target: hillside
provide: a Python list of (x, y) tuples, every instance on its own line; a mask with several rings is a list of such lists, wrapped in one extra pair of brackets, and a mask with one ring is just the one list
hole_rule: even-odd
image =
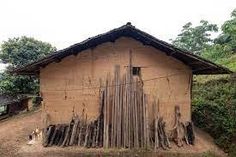
[(232, 54), (232, 55), (225, 57), (216, 59), (218, 60), (215, 62), (226, 67), (235, 72), (236, 72), (236, 54)]
[[(211, 76), (197, 76), (194, 78), (193, 91), (193, 115), (193, 120), (196, 126), (197, 126), (208, 132), (214, 139), (215, 143), (221, 147), (224, 150), (230, 154), (230, 157), (234, 157), (236, 154), (236, 118), (235, 120), (236, 114), (236, 78), (232, 76), (226, 75), (213, 75)], [(216, 63), (226, 67), (230, 69), (231, 71), (236, 72), (236, 53), (232, 53), (224, 56), (218, 57), (214, 56), (211, 60)]]

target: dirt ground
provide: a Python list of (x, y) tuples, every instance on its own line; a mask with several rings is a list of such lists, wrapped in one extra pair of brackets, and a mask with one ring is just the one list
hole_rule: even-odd
[(155, 157), (200, 157), (205, 155), (198, 155), (201, 153), (210, 151), (215, 153), (220, 156), (225, 156), (225, 154), (214, 144), (213, 140), (210, 136), (198, 129), (196, 129), (197, 135), (196, 140), (196, 144), (193, 146), (184, 146), (183, 148), (179, 148), (174, 144), (172, 144), (172, 149), (165, 151), (161, 151), (157, 154), (158, 153), (144, 153), (139, 150), (135, 150), (128, 152), (128, 154), (126, 150), (114, 150), (92, 149), (87, 149), (76, 147), (70, 147), (64, 148), (56, 147), (44, 148), (39, 142), (33, 145), (27, 145), (28, 140), (28, 136), (36, 127), (40, 127), (41, 121), (41, 111), (37, 110), (29, 113), (27, 113), (10, 118), (0, 122), (0, 157), (62, 157), (98, 156), (100, 157), (111, 156), (116, 157), (114, 156), (132, 157), (130, 156), (139, 157)]
[(32, 131), (34, 129), (38, 126), (40, 126), (41, 120), (41, 112), (42, 111), (38, 110), (36, 111), (32, 111), (32, 112), (19, 115), (0, 121), (0, 156), (2, 157), (9, 156), (15, 156), (18, 151), (21, 147), (23, 145), (26, 143), (28, 136)]

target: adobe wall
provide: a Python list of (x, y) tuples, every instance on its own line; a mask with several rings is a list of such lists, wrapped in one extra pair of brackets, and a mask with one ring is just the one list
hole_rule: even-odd
[[(40, 70), (40, 89), (43, 100), (43, 111), (49, 115), (51, 125), (52, 124), (63, 123), (67, 123), (71, 120), (73, 113), (81, 115), (83, 107), (84, 108), (89, 120), (97, 119), (99, 108), (98, 104), (99, 102), (99, 79), (105, 80), (108, 73), (113, 74), (114, 65), (119, 64), (122, 72), (125, 72), (129, 62), (129, 51), (132, 51), (132, 58), (133, 66), (141, 67), (141, 74), (144, 81), (144, 90), (148, 97), (150, 103), (154, 97), (159, 100), (160, 110), (161, 115), (167, 123), (167, 127), (170, 128), (174, 122), (174, 106), (179, 104), (181, 111), (183, 120), (187, 121), (191, 120), (191, 100), (190, 95), (192, 74), (191, 69), (181, 62), (150, 46), (145, 46), (141, 43), (133, 39), (122, 37), (115, 41), (114, 43), (110, 42), (100, 45), (92, 49), (86, 50), (80, 53), (76, 56), (72, 55), (65, 58), (60, 63), (52, 63)], [(152, 106), (149, 102), (149, 109), (151, 116), (152, 110)], [(168, 75), (170, 77), (164, 77)]]

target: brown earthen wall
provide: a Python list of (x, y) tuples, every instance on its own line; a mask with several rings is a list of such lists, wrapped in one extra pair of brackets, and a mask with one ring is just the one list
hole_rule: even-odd
[(145, 46), (141, 43), (133, 39), (123, 37), (113, 42), (105, 43), (92, 49), (86, 50), (80, 53), (76, 56), (68, 56), (58, 63), (53, 63), (40, 70), (40, 89), (43, 100), (43, 110), (49, 115), (50, 123), (68, 123), (71, 119), (73, 112), (77, 114), (81, 115), (83, 107), (89, 120), (97, 119), (99, 108), (98, 104), (99, 86), (99, 81), (100, 77), (104, 81), (109, 72), (113, 76), (114, 65), (118, 64), (121, 68), (121, 73), (125, 72), (129, 62), (129, 51), (132, 51), (132, 58), (133, 66), (141, 67), (141, 74), (144, 81), (144, 88), (145, 92), (148, 96), (150, 116), (150, 121), (152, 118), (152, 107), (151, 103), (154, 98), (159, 100), (160, 109), (160, 113), (164, 118), (169, 129), (174, 124), (174, 105), (180, 105), (183, 120), (189, 121), (191, 118), (191, 101), (190, 94), (192, 73), (190, 68), (181, 62), (150, 46)]

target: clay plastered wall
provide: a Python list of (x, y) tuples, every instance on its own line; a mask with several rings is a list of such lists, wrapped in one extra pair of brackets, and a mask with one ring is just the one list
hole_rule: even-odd
[[(122, 72), (125, 72), (129, 61), (129, 51), (132, 51), (132, 58), (133, 66), (141, 67), (141, 74), (144, 81), (144, 89), (148, 96), (149, 102), (153, 101), (154, 98), (158, 99), (160, 108), (160, 113), (167, 122), (167, 127), (173, 125), (174, 121), (174, 105), (180, 105), (182, 113), (182, 117), (185, 121), (190, 120), (191, 115), (191, 103), (190, 94), (192, 73), (190, 69), (181, 62), (152, 47), (146, 46), (135, 40), (130, 38), (121, 37), (113, 43), (110, 42), (100, 45), (93, 49), (86, 50), (80, 53), (76, 56), (68, 56), (58, 63), (53, 63), (44, 68), (40, 72), (40, 83), (41, 93), (43, 97), (43, 110), (50, 115), (50, 123), (68, 123), (71, 119), (73, 112), (77, 114), (81, 115), (83, 108), (89, 120), (97, 118), (99, 109), (98, 103), (99, 85), (99, 79), (105, 80), (106, 77), (109, 72), (113, 75), (114, 65), (116, 64), (120, 65)], [(150, 119), (152, 119), (152, 107), (151, 102), (149, 106), (150, 115)]]

